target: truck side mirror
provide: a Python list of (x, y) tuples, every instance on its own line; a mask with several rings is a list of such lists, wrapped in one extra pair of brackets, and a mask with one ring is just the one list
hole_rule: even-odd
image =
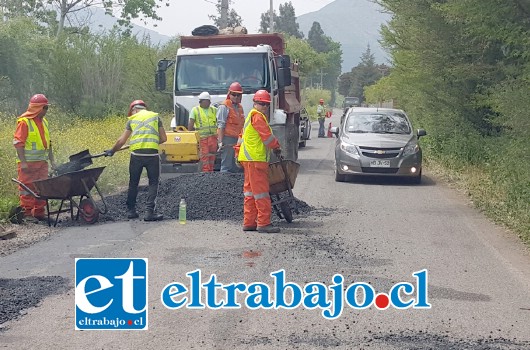
[(155, 87), (157, 91), (165, 91), (166, 87), (166, 76), (165, 71), (161, 70), (157, 70), (155, 74)]
[(166, 72), (168, 68), (172, 66), (175, 62), (174, 60), (162, 59), (158, 61), (157, 66), (157, 70), (155, 74), (155, 87), (157, 91), (165, 91), (166, 87)]
[(283, 89), (287, 86), (291, 85), (291, 69), (290, 56), (286, 55), (282, 56), (280, 56), (276, 58), (277, 62), (278, 72), (278, 87), (279, 89)]

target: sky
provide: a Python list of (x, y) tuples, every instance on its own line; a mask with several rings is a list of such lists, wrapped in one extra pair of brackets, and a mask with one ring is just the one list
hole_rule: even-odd
[[(199, 26), (207, 24), (212, 25), (213, 23), (207, 16), (212, 15), (219, 16), (216, 8), (217, 0), (167, 0), (170, 4), (169, 8), (164, 5), (158, 10), (158, 15), (162, 17), (162, 21), (149, 21), (147, 25), (138, 20), (132, 21), (135, 23), (169, 36), (181, 35), (191, 35), (192, 30)], [(249, 33), (257, 33), (260, 27), (261, 13), (269, 11), (270, 5), (270, 0), (233, 0), (231, 6), (241, 17), (244, 25), (247, 29)], [(296, 16), (316, 11), (334, 1), (332, 0), (290, 0), (295, 10)], [(289, 0), (273, 0), (273, 6), (277, 14), (279, 13), (279, 5), (289, 2)]]

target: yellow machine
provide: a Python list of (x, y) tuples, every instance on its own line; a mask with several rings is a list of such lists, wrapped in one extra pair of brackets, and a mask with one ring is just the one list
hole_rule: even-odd
[(167, 141), (159, 146), (162, 165), (162, 172), (195, 172), (199, 171), (200, 154), (199, 150), (200, 144), (200, 139), (198, 131), (188, 131), (184, 126), (178, 126), (172, 131), (167, 133)]

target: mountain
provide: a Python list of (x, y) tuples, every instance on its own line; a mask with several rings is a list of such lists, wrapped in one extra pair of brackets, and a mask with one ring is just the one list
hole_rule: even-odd
[(389, 57), (382, 48), (379, 43), (381, 36), (379, 32), (381, 25), (391, 19), (390, 15), (382, 12), (382, 8), (378, 5), (369, 0), (336, 0), (317, 11), (298, 16), (297, 21), (306, 39), (314, 21), (319, 22), (324, 34), (330, 37), (333, 41), (341, 43), (343, 54), (342, 72), (348, 72), (359, 63), (362, 53), (366, 51), (369, 44), (377, 63), (387, 63)]

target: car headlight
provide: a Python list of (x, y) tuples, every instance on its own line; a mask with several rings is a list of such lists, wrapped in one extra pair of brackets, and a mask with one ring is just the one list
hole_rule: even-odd
[(418, 146), (417, 142), (409, 142), (403, 149), (403, 156), (406, 156), (414, 154), (418, 152), (419, 150), (419, 144)]
[(353, 145), (347, 143), (341, 142), (341, 143), (340, 147), (342, 151), (351, 155), (359, 155), (357, 148)]

